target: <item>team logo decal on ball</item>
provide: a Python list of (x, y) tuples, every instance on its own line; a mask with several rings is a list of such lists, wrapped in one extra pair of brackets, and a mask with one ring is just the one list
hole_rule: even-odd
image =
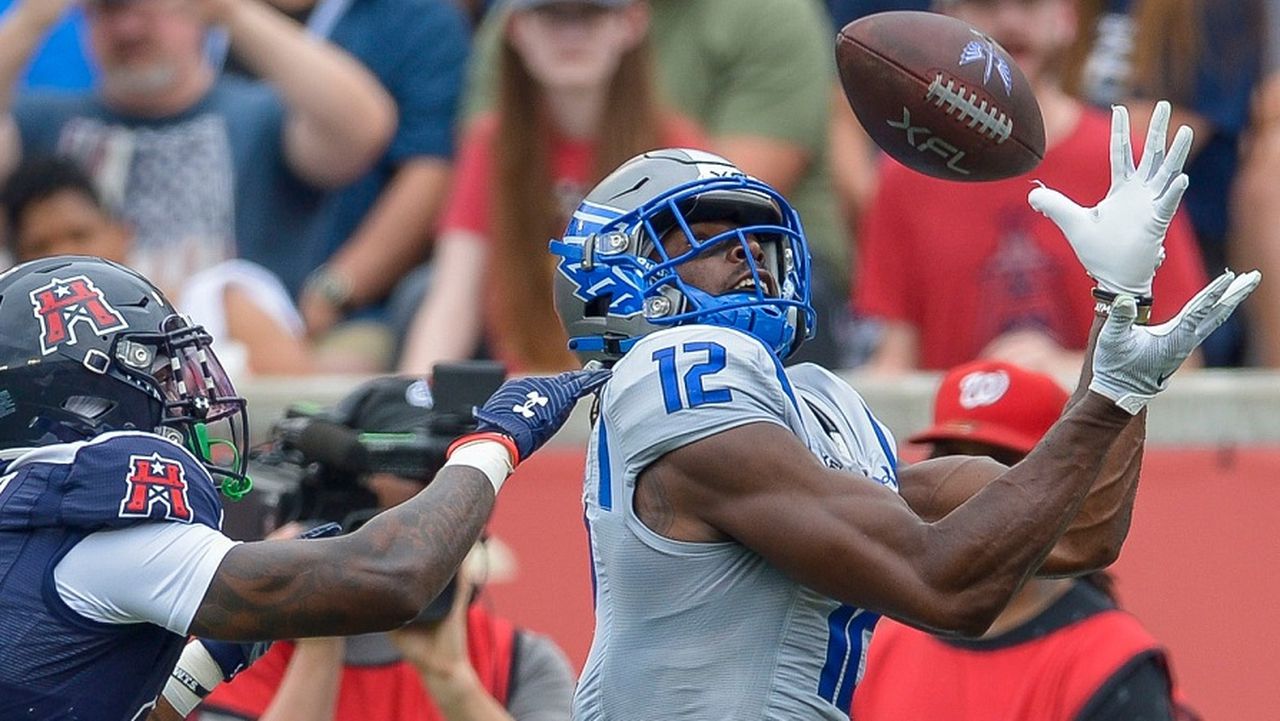
[(995, 180), (1026, 174), (1043, 159), (1045, 142), (1041, 112), (1026, 78), (999, 43), (960, 20), (943, 15), (921, 12), (888, 12), (868, 16), (847, 25), (837, 37), (836, 55), (845, 96), (870, 137), (889, 155), (905, 165), (933, 177), (961, 181)]

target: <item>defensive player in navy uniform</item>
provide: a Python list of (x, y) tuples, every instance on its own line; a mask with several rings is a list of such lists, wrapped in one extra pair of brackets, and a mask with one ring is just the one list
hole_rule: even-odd
[[(429, 486), (411, 501), (380, 515), (353, 534), (333, 539), (236, 543), (221, 534), (220, 489), (231, 496), (247, 491), (244, 467), (245, 410), (211, 350), (209, 334), (187, 322), (149, 282), (126, 268), (94, 258), (68, 256), (32, 261), (0, 275), (0, 603), (0, 719), (126, 720), (146, 717), (190, 634), (213, 639), (246, 640), (353, 634), (395, 628), (416, 616), (450, 579), (489, 515), (497, 491), (514, 466), (558, 430), (577, 399), (604, 380), (605, 370), (508, 381), (477, 413), (480, 430), (455, 442), (449, 460)], [(228, 670), (207, 656), (189, 666), (191, 690), (214, 686)], [(197, 698), (181, 690), (175, 697), (185, 714)], [(215, 434), (231, 440), (219, 456)]]
[[(1166, 228), (1187, 181), (1180, 171), (1191, 138), (1182, 131), (1164, 159), (1167, 110), (1153, 120), (1149, 155), (1135, 169), (1128, 154), (1128, 131), (1116, 136), (1113, 192), (1089, 215), (1061, 197), (1038, 192), (1036, 201), (1062, 225), (1101, 289), (1095, 351), (1076, 400), (1026, 460), (1010, 469), (990, 460), (950, 458), (899, 468), (892, 437), (853, 388), (818, 366), (781, 364), (814, 329), (809, 294), (809, 255), (798, 216), (780, 194), (717, 156), (690, 150), (656, 150), (629, 161), (593, 189), (552, 251), (560, 256), (557, 303), (574, 348), (584, 357), (614, 361), (614, 375), (602, 391), (589, 446), (584, 494), (594, 574), (596, 617), (594, 640), (577, 689), (573, 713), (578, 720), (845, 719), (873, 626), (881, 613), (934, 632), (973, 635), (983, 632), (1030, 573), (1079, 573), (1111, 563), (1127, 530), (1144, 434), (1142, 408), (1197, 344), (1257, 285), (1257, 273), (1220, 276), (1166, 325), (1135, 325), (1140, 297), (1148, 294)], [(950, 483), (986, 485), (959, 508), (937, 508), (937, 489)], [(1060, 536), (1062, 551), (1046, 556)]]

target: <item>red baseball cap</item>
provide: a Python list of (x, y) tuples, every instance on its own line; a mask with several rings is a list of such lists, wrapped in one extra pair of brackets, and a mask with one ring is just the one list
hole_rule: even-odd
[(1029, 452), (1060, 416), (1069, 397), (1067, 393), (1052, 377), (999, 361), (976, 361), (952, 369), (945, 376), (935, 397), (933, 424), (930, 428), (909, 438), (910, 443), (923, 443), (947, 440), (968, 440), (1024, 453)]

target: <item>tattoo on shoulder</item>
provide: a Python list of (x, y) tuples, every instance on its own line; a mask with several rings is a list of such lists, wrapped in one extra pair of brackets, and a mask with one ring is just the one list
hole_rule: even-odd
[(675, 513), (670, 501), (665, 483), (660, 473), (650, 472), (637, 481), (635, 500), (635, 511), (639, 519), (651, 530), (661, 535), (667, 535), (671, 531), (675, 518)]

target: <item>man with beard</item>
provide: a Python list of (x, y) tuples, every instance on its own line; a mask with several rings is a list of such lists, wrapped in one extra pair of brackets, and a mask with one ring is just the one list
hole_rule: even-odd
[[(0, 25), (0, 177), (10, 173), (24, 153), (53, 152), (74, 158), (91, 174), (108, 204), (138, 232), (129, 264), (168, 291), (192, 273), (236, 256), (266, 261), (267, 251), (300, 236), (312, 221), (326, 190), (352, 181), (379, 156), (396, 123), (393, 102), (372, 76), (355, 61), (324, 44), (311, 42), (297, 25), (256, 0), (87, 0), (84, 5), (92, 54), (101, 71), (100, 85), (92, 92), (59, 96), (33, 94), (13, 98), (17, 76), (41, 40), (75, 0), (22, 0)], [(246, 62), (256, 69), (266, 84), (218, 78), (205, 58), (205, 31), (211, 25), (224, 26)], [(272, 267), (292, 289), (307, 269)]]

